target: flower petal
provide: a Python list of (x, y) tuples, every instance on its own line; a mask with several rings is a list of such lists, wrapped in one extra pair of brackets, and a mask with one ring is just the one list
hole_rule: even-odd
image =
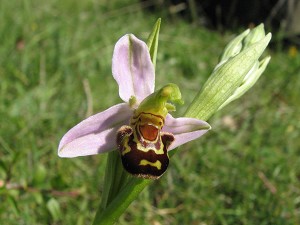
[(112, 62), (112, 71), (114, 78), (117, 82), (119, 86), (119, 94), (122, 100), (128, 102), (131, 96), (135, 96), (137, 100), (137, 103), (140, 103), (143, 99), (149, 95), (154, 91), (155, 73), (153, 63), (152, 63), (147, 45), (142, 41), (137, 38), (132, 34), (128, 34), (124, 36), (116, 43), (113, 55)]
[(171, 150), (181, 145), (198, 138), (204, 134), (211, 128), (209, 124), (207, 122), (193, 118), (173, 118), (169, 113), (166, 118), (165, 124), (162, 130), (162, 131), (171, 133), (175, 136), (175, 140), (174, 141), (170, 146), (168, 150)]
[(129, 120), (133, 113), (131, 108), (126, 103), (122, 103), (113, 106), (108, 109), (104, 111), (89, 117), (78, 124), (67, 132), (63, 137), (60, 142), (58, 149), (58, 155), (61, 157), (66, 157), (70, 158), (79, 156), (92, 155), (116, 149), (116, 134), (118, 129), (123, 125), (129, 123)]

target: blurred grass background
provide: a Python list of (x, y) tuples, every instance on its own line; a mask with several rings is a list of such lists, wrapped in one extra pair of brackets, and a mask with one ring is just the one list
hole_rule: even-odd
[[(102, 192), (106, 154), (65, 160), (57, 157), (57, 147), (59, 140), (66, 131), (84, 118), (119, 102), (117, 85), (111, 74), (111, 60), (114, 44), (124, 33), (132, 33), (145, 40), (157, 18), (162, 16), (162, 23), (156, 73), (156, 88), (170, 82), (177, 83), (181, 89), (186, 105), (178, 108), (176, 115), (182, 115), (184, 111), (213, 69), (224, 46), (233, 36), (231, 32), (220, 33), (190, 24), (163, 10), (151, 13), (141, 9), (148, 4), (141, 5), (135, 0), (116, 1), (92, 0), (81, 1), (77, 0), (49, 1), (27, 0), (0, 1), (0, 224), (75, 224), (80, 225), (91, 224)], [(273, 57), (266, 71), (251, 91), (219, 112), (209, 121), (213, 129), (201, 139), (183, 146), (172, 159), (170, 167), (165, 175), (146, 189), (120, 219), (118, 224), (193, 224), (300, 224), (300, 142), (299, 138), (300, 122), (299, 106), (300, 88), (300, 58), (297, 47), (286, 48), (276, 47), (267, 53)]]

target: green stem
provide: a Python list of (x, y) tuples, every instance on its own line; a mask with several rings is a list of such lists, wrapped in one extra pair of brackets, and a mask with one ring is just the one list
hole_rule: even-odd
[(96, 216), (94, 220), (93, 225), (113, 225), (124, 212), (132, 202), (136, 199), (139, 194), (146, 186), (150, 184), (152, 180), (148, 180), (132, 177), (131, 177), (126, 184), (120, 191), (116, 197), (105, 209), (101, 209), (99, 206)]
[(96, 215), (95, 214), (94, 225), (96, 220), (99, 221), (97, 218), (100, 217), (101, 214), (106, 208), (118, 194), (121, 189), (127, 181), (128, 175), (125, 171), (122, 166), (121, 160), (117, 151), (112, 151), (108, 153), (107, 161), (105, 174), (103, 191), (102, 195), (101, 202), (99, 205)]
[(101, 203), (101, 207), (104, 208), (109, 204), (125, 183), (128, 176), (124, 169), (123, 168), (119, 154), (117, 151), (112, 151), (108, 153), (107, 163), (106, 166), (105, 177), (104, 181), (105, 185), (103, 189), (103, 191)]

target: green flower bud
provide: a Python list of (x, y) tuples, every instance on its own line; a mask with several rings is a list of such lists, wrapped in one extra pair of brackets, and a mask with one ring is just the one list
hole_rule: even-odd
[(222, 64), (228, 60), (230, 58), (236, 55), (240, 52), (243, 47), (243, 43), (242, 43), (245, 37), (249, 34), (250, 30), (249, 28), (229, 42), (225, 48), (219, 60), (219, 62), (218, 67), (221, 63)]
[(235, 91), (232, 96), (231, 96), (220, 106), (218, 110), (219, 110), (234, 100), (238, 99), (240, 97), (250, 89), (256, 82), (259, 78), (262, 73), (263, 73), (271, 58), (269, 55), (268, 57), (266, 57), (258, 63), (259, 62), (256, 63), (245, 77), (243, 82), (240, 87), (238, 87)]
[(239, 97), (252, 87), (265, 69), (271, 57), (267, 57), (259, 62), (259, 59), (270, 41), (271, 37), (271, 33), (265, 35), (263, 24), (250, 31), (247, 30), (237, 37), (227, 45), (219, 63), (215, 68), (211, 75), (204, 85), (202, 89), (195, 98), (187, 111), (186, 116), (192, 117), (205, 120), (209, 119), (214, 113), (235, 99)]
[(248, 35), (247, 35), (243, 41), (244, 43), (244, 48), (246, 48), (251, 45), (259, 41), (265, 37), (264, 25), (262, 24), (260, 24), (260, 25), (252, 29)]

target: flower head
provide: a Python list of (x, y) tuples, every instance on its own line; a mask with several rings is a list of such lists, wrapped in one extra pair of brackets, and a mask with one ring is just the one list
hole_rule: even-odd
[[(117, 104), (104, 111), (90, 117), (84, 120), (71, 129), (64, 135), (59, 144), (58, 153), (59, 157), (73, 157), (91, 155), (97, 154), (119, 149), (125, 169), (130, 172), (143, 177), (152, 178), (159, 177), (165, 170), (168, 164), (168, 158), (167, 151), (171, 150), (185, 143), (200, 137), (210, 129), (210, 125), (203, 121), (192, 118), (174, 118), (167, 112), (175, 110), (175, 106), (169, 102), (181, 103), (181, 94), (176, 84), (169, 84), (154, 93), (155, 70), (146, 44), (131, 34), (126, 34), (116, 43), (113, 55), (112, 64), (112, 73), (119, 86), (119, 96), (125, 102)], [(134, 167), (141, 171), (136, 173), (128, 170), (125, 166), (127, 163), (130, 167)], [(160, 155), (164, 155), (166, 159), (160, 160)], [(147, 176), (150, 170), (154, 170), (153, 174)], [(155, 169), (162, 172), (155, 174)], [(124, 159), (130, 155), (131, 159)], [(131, 153), (126, 155), (127, 151)], [(135, 163), (139, 165), (131, 165)]]

